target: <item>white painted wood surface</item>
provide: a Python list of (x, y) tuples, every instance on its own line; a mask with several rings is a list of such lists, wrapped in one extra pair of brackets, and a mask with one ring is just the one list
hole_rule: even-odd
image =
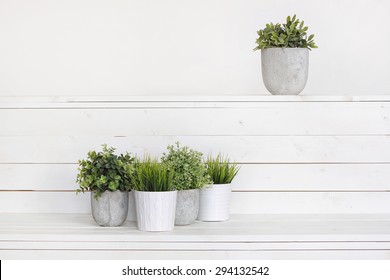
[[(242, 164), (240, 171), (232, 184), (233, 191), (346, 191), (362, 191), (366, 192), (377, 191), (390, 191), (390, 164), (312, 164), (308, 163), (304, 164), (266, 164)], [(54, 190), (69, 191), (74, 190), (78, 187), (75, 181), (78, 165), (76, 164), (46, 164), (48, 163), (38, 164), (21, 163), (19, 164), (0, 164), (0, 174), (3, 174), (0, 185), (3, 190)]]
[[(293, 214), (305, 214), (314, 213), (318, 214), (333, 213), (368, 213), (377, 214), (390, 213), (390, 192), (329, 192), (285, 191), (251, 191), (247, 192), (243, 191), (236, 191), (232, 194), (231, 213), (242, 214), (282, 214), (286, 213)], [(4, 191), (0, 193), (0, 213), (11, 213), (15, 212), (28, 213), (90, 213), (90, 193), (76, 195), (74, 191)]]
[[(87, 212), (89, 208), (88, 200), (73, 196), (78, 159), (84, 158), (89, 150), (99, 149), (102, 142), (117, 147), (119, 152), (128, 151), (142, 155), (145, 151), (160, 156), (167, 145), (179, 141), (201, 151), (205, 154), (223, 152), (242, 165), (242, 170), (233, 184), (234, 194), (232, 213), (296, 213), (351, 212), (384, 213), (389, 211), (390, 169), (390, 96), (366, 96), (362, 97), (340, 96), (211, 96), (196, 97), (182, 96), (151, 97), (145, 96), (45, 97), (1, 96), (0, 101), (0, 190), (1, 212)], [(62, 202), (56, 203), (59, 196)]]
[(145, 233), (137, 230), (135, 223), (128, 222), (123, 226), (116, 228), (104, 228), (96, 225), (89, 214), (0, 214), (0, 259), (36, 259), (49, 257), (58, 259), (99, 258), (177, 259), (209, 258), (216, 257), (223, 259), (302, 259), (311, 255), (317, 259), (343, 259), (348, 258), (365, 259), (369, 258), (390, 259), (390, 215), (385, 215), (283, 215), (236, 215), (225, 223), (199, 222), (189, 226), (177, 227), (171, 232), (157, 233)]

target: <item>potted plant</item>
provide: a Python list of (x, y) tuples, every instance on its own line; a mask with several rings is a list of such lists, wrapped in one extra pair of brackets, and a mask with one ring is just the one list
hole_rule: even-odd
[(308, 27), (294, 15), (292, 18), (288, 16), (285, 23), (281, 24), (279, 23), (275, 24), (271, 23), (267, 24), (265, 28), (257, 31), (259, 37), (256, 41), (257, 45), (253, 50), (261, 50), (262, 68), (262, 75), (265, 86), (270, 93), (277, 95), (295, 95), (300, 93), (304, 88), (306, 84), (308, 76), (309, 58), (309, 50), (317, 47), (313, 39), (314, 35), (307, 35)]
[(213, 182), (213, 184), (201, 190), (200, 191), (200, 198), (199, 213), (197, 219), (201, 221), (223, 221), (229, 219), (229, 215), (231, 191), (231, 183), (239, 171), (239, 166), (235, 163), (230, 163), (229, 159), (219, 154), (216, 158), (208, 157), (207, 162), (207, 171)]
[(168, 152), (163, 154), (162, 158), (162, 162), (168, 165), (173, 172), (173, 185), (176, 190), (178, 190), (175, 223), (177, 225), (187, 225), (193, 223), (197, 217), (199, 209), (199, 189), (203, 188), (205, 185), (211, 182), (207, 173), (207, 169), (202, 157), (202, 153), (191, 149), (187, 146), (181, 147), (179, 141), (174, 145), (167, 146)]
[(97, 224), (101, 226), (119, 226), (125, 221), (128, 213), (128, 193), (131, 188), (130, 175), (134, 159), (129, 153), (118, 155), (114, 154), (115, 149), (103, 143), (101, 152), (92, 151), (88, 152), (87, 159), (79, 160), (78, 174), (76, 182), (79, 184), (79, 189), (76, 190), (76, 193), (91, 191), (91, 201), (92, 215)]
[(173, 173), (166, 164), (159, 163), (156, 158), (152, 160), (150, 156), (146, 155), (143, 160), (136, 160), (134, 172), (132, 174), (131, 179), (134, 190), (137, 212), (138, 229), (142, 231), (168, 231), (174, 229), (174, 224), (177, 192), (173, 186)]

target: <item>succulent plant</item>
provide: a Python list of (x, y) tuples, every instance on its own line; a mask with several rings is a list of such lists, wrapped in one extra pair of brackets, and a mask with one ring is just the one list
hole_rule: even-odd
[(281, 24), (279, 23), (275, 24), (271, 23), (267, 24), (264, 29), (260, 29), (257, 33), (259, 36), (256, 41), (257, 45), (254, 49), (255, 51), (258, 50), (277, 47), (278, 48), (307, 48), (310, 50), (317, 47), (313, 39), (314, 35), (313, 34), (308, 36), (307, 31), (308, 27), (304, 25), (304, 21), (300, 21), (295, 15), (292, 17), (288, 16), (285, 23)]
[(96, 191), (94, 198), (98, 199), (104, 191), (114, 191), (118, 190), (123, 191), (129, 191), (131, 188), (130, 175), (133, 168), (134, 157), (128, 153), (119, 155), (120, 156), (114, 154), (115, 148), (109, 147), (104, 143), (102, 146), (102, 152), (90, 151), (88, 154), (87, 159), (79, 160), (78, 174), (76, 182), (79, 183), (79, 189), (76, 190), (77, 193), (88, 191)]
[(181, 147), (179, 142), (175, 142), (176, 146), (172, 145), (167, 146), (168, 152), (164, 153), (161, 159), (163, 163), (168, 164), (170, 169), (174, 172), (173, 179), (173, 184), (176, 190), (202, 189), (206, 184), (211, 183), (211, 179), (207, 173), (207, 167), (202, 158), (203, 154), (201, 152), (191, 149), (187, 146)]

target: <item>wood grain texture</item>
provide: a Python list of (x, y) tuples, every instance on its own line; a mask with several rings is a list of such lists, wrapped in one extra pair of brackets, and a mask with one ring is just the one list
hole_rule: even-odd
[[(390, 213), (390, 192), (234, 192), (232, 196), (231, 209), (231, 213), (236, 214), (275, 214), (292, 213), (296, 214), (303, 213), (372, 213), (376, 214), (385, 213)], [(76, 195), (73, 191), (67, 192), (55, 191), (57, 192), (19, 191), (2, 191), (0, 194), (0, 213), (90, 213), (90, 193)]]
[[(232, 184), (233, 190), (238, 191), (357, 191), (390, 191), (390, 164), (242, 164), (240, 171)], [(78, 188), (76, 181), (78, 164), (0, 164), (0, 189), (7, 190), (74, 190)]]
[[(172, 231), (163, 233), (148, 233), (137, 231), (135, 223), (127, 222), (123, 226), (115, 228), (104, 228), (96, 225), (89, 214), (0, 214), (0, 258), (5, 259), (21, 258), (21, 252), (25, 253), (24, 258), (37, 259), (49, 256), (75, 259), (82, 258), (101, 258), (104, 251), (107, 258), (134, 258), (135, 254), (142, 253), (137, 257), (148, 259), (152, 258), (169, 259), (176, 257), (183, 259), (216, 256), (226, 259), (235, 258), (289, 258), (298, 259), (311, 254), (316, 258), (350, 258), (342, 252), (357, 253), (356, 258), (369, 258), (374, 256), (383, 259), (389, 259), (390, 243), (390, 219), (389, 215), (264, 215), (236, 215), (226, 222), (213, 223), (199, 222), (189, 226), (177, 227)], [(292, 256), (289, 252), (297, 253)]]
[(147, 152), (159, 157), (165, 150), (167, 145), (178, 141), (206, 154), (222, 152), (243, 165), (242, 169), (233, 185), (234, 193), (232, 208), (233, 213), (281, 213), (285, 211), (295, 213), (388, 213), (390, 183), (390, 98), (386, 96), (242, 96), (164, 96), (60, 96), (56, 97), (0, 96), (0, 105), (0, 212), (89, 212), (89, 201), (87, 196), (74, 197), (71, 191), (78, 187), (74, 182), (77, 171), (77, 160), (84, 158), (89, 150), (99, 150), (102, 143), (117, 147), (118, 152), (127, 151), (141, 155)]
[[(23, 136), (38, 135), (124, 135), (128, 136), (141, 135), (182, 135), (186, 136), (197, 135), (377, 135), (390, 133), (390, 105), (386, 103), (285, 103), (259, 103), (255, 105), (251, 103), (234, 103), (224, 107), (213, 106), (207, 107), (203, 104), (196, 104), (191, 107), (182, 107), (181, 103), (161, 108), (153, 108), (156, 104), (151, 105), (145, 104), (141, 107), (132, 107), (134, 104), (118, 103), (94, 108), (95, 104), (81, 103), (76, 103), (70, 108), (54, 107), (54, 104), (45, 104), (46, 109), (0, 109), (0, 119), (13, 120), (0, 123), (0, 135), (19, 135)], [(165, 106), (165, 103), (157, 103)]]
[(229, 155), (230, 159), (242, 163), (345, 163), (390, 163), (390, 136), (261, 136), (142, 136), (123, 136), (119, 135), (105, 136), (61, 136), (43, 135), (41, 136), (14, 136), (0, 137), (0, 163), (76, 163), (78, 159), (85, 158), (88, 150), (100, 150), (103, 143), (116, 147), (118, 152), (128, 151), (142, 156), (146, 152), (159, 157), (166, 150), (166, 146), (178, 141), (195, 149), (201, 151), (204, 155), (221, 153)]

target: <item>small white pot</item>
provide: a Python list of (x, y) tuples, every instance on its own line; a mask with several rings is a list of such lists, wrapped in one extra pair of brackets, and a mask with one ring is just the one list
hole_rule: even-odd
[(135, 198), (134, 192), (133, 190), (129, 192), (129, 196), (128, 211), (127, 220), (133, 222), (137, 221), (136, 209)]
[(207, 186), (203, 189), (200, 190), (199, 203), (199, 211), (198, 215), (197, 220), (204, 221), (223, 221), (229, 219), (230, 206), (231, 194), (231, 184), (220, 184), (218, 185), (213, 185)]
[(177, 194), (177, 191), (157, 192), (149, 192), (135, 191), (135, 196), (137, 216), (138, 229), (142, 231), (168, 231), (173, 230), (174, 226)]
[(269, 48), (261, 50), (262, 64), (262, 75), (264, 84), (268, 91), (275, 95), (298, 95), (304, 88), (308, 79), (309, 57), (309, 49), (305, 48)]

